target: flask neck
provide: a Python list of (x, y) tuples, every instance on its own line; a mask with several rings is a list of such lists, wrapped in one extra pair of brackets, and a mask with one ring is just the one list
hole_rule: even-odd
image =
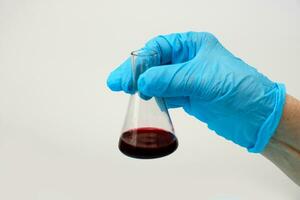
[(139, 76), (151, 67), (160, 65), (159, 64), (158, 54), (156, 51), (144, 48), (136, 51), (134, 51), (131, 53), (131, 57), (133, 81), (133, 86), (136, 92), (138, 90), (137, 85), (137, 83)]

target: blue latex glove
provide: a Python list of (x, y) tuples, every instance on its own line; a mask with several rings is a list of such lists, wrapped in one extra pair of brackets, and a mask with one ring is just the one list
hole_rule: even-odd
[[(262, 152), (277, 128), (282, 114), (285, 100), (285, 89), (284, 85), (273, 82), (224, 48), (212, 34), (199, 32), (188, 32), (186, 33), (179, 33), (156, 37), (148, 42), (145, 47), (153, 49), (159, 52), (161, 65), (149, 69), (141, 75), (138, 80), (138, 89), (143, 95), (151, 96), (164, 97), (169, 108), (181, 107), (189, 114), (206, 123), (211, 130), (233, 142), (247, 148), (251, 152)], [(118, 91), (122, 90), (128, 93), (133, 92), (130, 60), (126, 60), (124, 63), (111, 73), (107, 81), (108, 87), (114, 91)]]

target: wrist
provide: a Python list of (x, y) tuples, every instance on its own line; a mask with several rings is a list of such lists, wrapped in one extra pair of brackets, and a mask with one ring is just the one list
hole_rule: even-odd
[(286, 102), (284, 106), (283, 114), (277, 129), (274, 135), (274, 136), (270, 139), (279, 141), (287, 144), (295, 148), (299, 148), (300, 136), (299, 132), (300, 128), (300, 122), (299, 124), (300, 116), (300, 101), (293, 97), (287, 94), (286, 98)]
[(296, 99), (288, 95), (287, 94), (282, 118), (274, 136), (271, 139), (266, 149), (262, 154), (276, 165), (288, 176), (297, 184), (300, 186), (300, 122), (300, 102)]

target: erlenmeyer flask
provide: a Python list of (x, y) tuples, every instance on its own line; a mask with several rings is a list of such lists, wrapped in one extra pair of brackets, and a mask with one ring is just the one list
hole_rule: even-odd
[(177, 139), (174, 134), (174, 130), (165, 102), (163, 98), (151, 97), (153, 98), (146, 97), (137, 91), (137, 82), (139, 75), (150, 67), (159, 65), (159, 58), (157, 52), (147, 49), (141, 49), (131, 53), (133, 78), (133, 86), (136, 92), (130, 96), (130, 99), (126, 117), (119, 142), (119, 148), (125, 155), (136, 158), (143, 158), (145, 159), (162, 157), (170, 154), (176, 150), (178, 145)]

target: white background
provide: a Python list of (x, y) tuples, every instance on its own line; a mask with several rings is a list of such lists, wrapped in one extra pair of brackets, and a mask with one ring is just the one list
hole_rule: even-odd
[(0, 200), (95, 200), (126, 199), (135, 200), (170, 199), (174, 200), (191, 199), (226, 200), (300, 200), (300, 189), (271, 163), (259, 154), (250, 154), (245, 150), (223, 139), (207, 129), (206, 125), (187, 115), (181, 110), (172, 110), (171, 114), (180, 144), (178, 150), (169, 157), (153, 160), (136, 160), (123, 156), (118, 150), (117, 145), (127, 106), (128, 96), (122, 93), (112, 93), (106, 87), (106, 79), (110, 71), (123, 61), (131, 51), (140, 48), (149, 39), (159, 34), (188, 31), (208, 31), (214, 33), (227, 48), (273, 80), (286, 83), (288, 92), (300, 98), (300, 69), (300, 1), (292, 0), (210, 1), (192, 0), (145, 1), (87, 0), (83, 1), (69, 0), (0, 0)]

